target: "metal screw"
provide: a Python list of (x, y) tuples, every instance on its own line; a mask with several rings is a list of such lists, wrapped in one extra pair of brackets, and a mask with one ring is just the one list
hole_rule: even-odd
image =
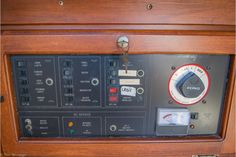
[(120, 36), (117, 41), (118, 47), (122, 48), (123, 49), (128, 48), (129, 44), (129, 40), (127, 36)]
[(195, 125), (194, 124), (190, 124), (190, 128), (193, 129), (195, 128)]
[(60, 4), (58, 5), (63, 6), (64, 4), (65, 3), (61, 0), (57, 2)]
[(173, 101), (171, 100), (168, 101), (169, 104), (173, 104)]
[(202, 101), (203, 104), (206, 104), (206, 100), (204, 98)]
[(210, 66), (206, 66), (207, 71), (208, 70), (211, 70), (211, 67)]
[(174, 70), (177, 68), (174, 66), (172, 66), (171, 69)]
[(149, 4), (146, 6), (147, 10), (151, 10), (153, 7), (153, 5), (151, 4)]

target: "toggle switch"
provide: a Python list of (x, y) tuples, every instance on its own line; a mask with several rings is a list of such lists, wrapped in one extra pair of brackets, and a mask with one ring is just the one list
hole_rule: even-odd
[(110, 102), (117, 102), (118, 101), (118, 97), (116, 96), (110, 96), (109, 99)]
[(110, 82), (110, 84), (114, 84), (112, 85), (116, 84), (116, 80), (115, 79), (111, 79)]
[(117, 94), (117, 88), (113, 87), (109, 88), (109, 93), (115, 94), (116, 92)]
[(117, 63), (114, 61), (110, 61), (110, 66), (112, 67), (116, 67)]

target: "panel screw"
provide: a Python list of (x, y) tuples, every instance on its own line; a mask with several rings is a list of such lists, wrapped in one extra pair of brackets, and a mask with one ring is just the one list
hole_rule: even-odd
[(169, 104), (173, 104), (173, 101), (171, 100), (168, 101)]
[(190, 128), (193, 129), (195, 128), (195, 125), (194, 124), (190, 124)]
[(206, 66), (207, 71), (208, 70), (211, 70), (211, 67), (210, 66)]
[(61, 0), (57, 2), (60, 4), (58, 5), (63, 6), (64, 4), (65, 3)]
[(202, 101), (203, 104), (206, 104), (206, 100), (204, 98)]
[(174, 70), (177, 68), (174, 66), (172, 66), (171, 69)]
[(146, 6), (147, 10), (151, 10), (153, 7), (153, 5), (151, 4), (149, 4)]

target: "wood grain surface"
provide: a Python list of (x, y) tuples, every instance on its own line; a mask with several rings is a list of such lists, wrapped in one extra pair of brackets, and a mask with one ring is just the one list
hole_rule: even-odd
[[(125, 138), (107, 139), (75, 139), (71, 140), (65, 139), (51, 139), (53, 138), (34, 140), (18, 140), (18, 129), (17, 116), (15, 106), (15, 99), (13, 91), (13, 86), (11, 78), (11, 71), (9, 59), (9, 54), (13, 54), (16, 48), (13, 46), (9, 46), (8, 49), (4, 49), (3, 57), (4, 61), (3, 65), (3, 74), (5, 87), (7, 92), (3, 94), (8, 98), (3, 104), (2, 118), (4, 122), (2, 123), (3, 131), (3, 135), (8, 135), (3, 137), (3, 150), (6, 155), (36, 156), (43, 155), (40, 153), (45, 152), (43, 156), (128, 156), (190, 156), (194, 154), (226, 154), (228, 155), (234, 153), (234, 142), (233, 137), (235, 137), (233, 128), (235, 127), (234, 118), (234, 111), (235, 105), (232, 100), (235, 79), (234, 66), (235, 59), (232, 59), (231, 75), (229, 81), (230, 83), (227, 90), (228, 92), (226, 99), (226, 108), (228, 108), (224, 114), (224, 120), (222, 134), (222, 138), (216, 137), (208, 137), (182, 138), (172, 138), (166, 139), (156, 138), (150, 139), (146, 138), (142, 139), (138, 138), (124, 139)], [(5, 46), (9, 43), (14, 43), (14, 40), (3, 40)], [(34, 46), (31, 50), (31, 54), (42, 54), (37, 52), (38, 51), (33, 52)], [(57, 52), (50, 52), (50, 54), (54, 54)], [(68, 51), (72, 49), (68, 47)], [(26, 51), (21, 51), (25, 53)]]
[[(91, 34), (83, 35), (85, 34), (53, 35), (39, 35), (3, 35), (3, 43), (4, 41), (3, 49), (4, 49), (3, 53), (12, 54), (10, 53), (25, 54), (37, 53), (46, 54), (54, 53), (61, 54), (67, 54), (71, 53), (76, 54), (121, 54), (121, 50), (117, 46), (117, 40), (120, 35), (105, 35)], [(176, 53), (201, 54), (205, 53), (212, 54), (234, 54), (235, 50), (234, 48), (235, 40), (234, 36), (210, 36), (188, 35), (128, 35), (130, 46), (129, 50), (129, 54), (134, 54), (169, 53)]]
[[(88, 157), (91, 156), (106, 157), (110, 156), (115, 157), (161, 157), (163, 156), (188, 157), (199, 154), (215, 154), (227, 157), (235, 156), (235, 60), (235, 0), (161, 0), (149, 1), (137, 0), (92, 0), (88, 1), (82, 0), (63, 0), (63, 5), (59, 5), (59, 0), (3, 0), (1, 6), (2, 21), (1, 71), (1, 92), (4, 96), (5, 100), (1, 105), (1, 145), (5, 156), (53, 156), (57, 157), (74, 156)], [(19, 139), (19, 131), (16, 107), (16, 99), (13, 90), (14, 87), (11, 75), (12, 70), (10, 64), (9, 56), (13, 54), (119, 54), (123, 53), (116, 45), (117, 38), (122, 35), (128, 36), (130, 43), (130, 47), (129, 54), (209, 54), (216, 55), (227, 54), (231, 55), (231, 65), (224, 108), (221, 132), (219, 136), (203, 136), (180, 138), (122, 138), (76, 139), (57, 139), (53, 138), (27, 139)], [(147, 4), (152, 4), (152, 10), (147, 9)]]
[[(85, 0), (62, 0), (64, 1), (63, 5), (59, 5), (59, 0), (2, 0), (2, 20), (3, 24), (140, 24), (191, 24), (234, 25), (234, 20), (235, 0), (185, 0), (187, 1), (179, 0), (157, 0), (153, 1), (135, 0), (89, 0), (89, 2)], [(148, 11), (147, 6), (147, 5), (152, 4), (152, 9)]]

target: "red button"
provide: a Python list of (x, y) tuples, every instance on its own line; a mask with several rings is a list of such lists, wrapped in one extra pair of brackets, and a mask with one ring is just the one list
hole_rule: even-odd
[(109, 89), (109, 92), (112, 93), (117, 93), (117, 88), (112, 87), (112, 88)]
[(110, 96), (109, 99), (110, 102), (117, 102), (118, 101), (118, 97), (116, 96)]

